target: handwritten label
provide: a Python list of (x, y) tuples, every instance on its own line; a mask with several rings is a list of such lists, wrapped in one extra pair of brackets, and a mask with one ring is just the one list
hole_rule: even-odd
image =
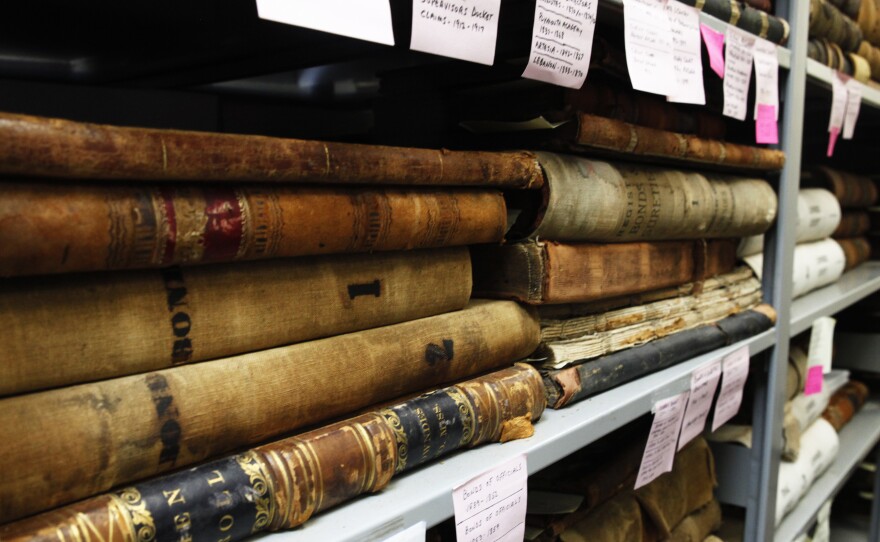
[(673, 56), (670, 24), (665, 12), (665, 0), (624, 0), (624, 33), (626, 58), (629, 74), (633, 88), (637, 90), (665, 95), (671, 95), (676, 88), (673, 66)]
[(396, 534), (384, 540), (384, 542), (425, 542), (426, 538), (426, 521), (421, 521), (403, 531)]
[(689, 392), (685, 392), (657, 402), (654, 406), (654, 418), (643, 455), (635, 486), (636, 489), (645, 485), (664, 473), (672, 470), (677, 441)]
[(779, 82), (778, 74), (779, 68), (777, 46), (771, 42), (760, 38), (755, 38), (753, 57), (756, 79), (756, 94), (754, 118), (758, 120), (759, 112), (759, 105), (763, 104), (773, 106), (775, 113), (774, 120), (778, 120), (779, 104)]
[(823, 384), (823, 369), (821, 365), (816, 365), (808, 368), (807, 378), (805, 382), (804, 393), (805, 396), (821, 393)]
[(854, 79), (850, 79), (845, 84), (847, 91), (847, 99), (842, 134), (843, 132), (843, 139), (852, 139), (855, 127), (859, 115), (863, 91), (862, 93), (863, 85)]
[(538, 80), (576, 89), (582, 86), (587, 76), (591, 55), (596, 19), (598, 0), (537, 0), (534, 19), (531, 51), (528, 64), (521, 77)]
[(827, 373), (831, 372), (833, 348), (833, 338), (836, 321), (833, 317), (819, 317), (814, 321), (811, 330), (807, 366), (813, 366), (818, 365), (823, 368), (823, 373)]
[(521, 455), (455, 488), (453, 492), (453, 501), (457, 540), (470, 542), (521, 541), (524, 535), (527, 504), (527, 464), (525, 455)]
[(847, 90), (844, 82), (836, 74), (831, 76), (832, 90), (832, 101), (828, 127), (829, 134), (833, 134), (836, 129), (837, 134), (835, 134), (829, 140), (828, 156), (830, 157), (833, 153), (834, 143), (842, 128), (844, 119), (847, 99)]
[(494, 61), (500, 6), (500, 0), (413, 0), (412, 34), (410, 49), (488, 65), (492, 65)]
[(671, 102), (705, 105), (705, 95), (703, 81), (702, 61), (701, 57), (699, 11), (694, 8), (673, 0), (669, 0), (666, 5), (666, 12), (669, 19), (673, 49), (673, 65), (675, 76), (675, 91), (666, 98)]
[(714, 395), (722, 373), (721, 359), (710, 362), (692, 372), (690, 393), (678, 444), (678, 451), (689, 442), (703, 431), (710, 412)]
[(725, 68), (723, 52), (724, 42), (724, 34), (716, 31), (708, 26), (701, 23), (700, 28), (701, 34), (705, 43), (710, 61), (710, 67), (719, 77), (724, 78)]
[(319, 2), (311, 2), (305, 7), (302, 2), (286, 0), (256, 0), (257, 10), (260, 18), (388, 45), (394, 45), (392, 21), (389, 0), (323, 0)]
[(725, 62), (725, 73), (723, 86), (724, 98), (724, 115), (741, 120), (746, 120), (748, 92), (751, 79), (753, 52), (756, 36), (745, 32), (733, 27), (728, 27), (726, 37), (727, 44)]
[(758, 114), (756, 122), (756, 142), (760, 144), (778, 144), (778, 125), (776, 115), (776, 110), (775, 106), (763, 104), (758, 104)]
[(749, 350), (747, 345), (722, 358), (722, 387), (715, 408), (713, 419), (712, 431), (715, 431), (734, 416), (739, 410), (742, 401), (743, 389), (748, 376), (749, 368)]

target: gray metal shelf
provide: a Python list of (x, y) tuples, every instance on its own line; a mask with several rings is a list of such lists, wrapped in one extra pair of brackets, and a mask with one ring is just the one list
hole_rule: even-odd
[(880, 403), (870, 400), (861, 411), (839, 433), (840, 442), (839, 453), (831, 467), (817, 480), (792, 512), (786, 516), (775, 531), (774, 542), (789, 542), (806, 530), (813, 522), (820, 507), (836, 494), (861, 460), (865, 458), (872, 448), (880, 439)]
[(817, 317), (832, 315), (849, 306), (876, 291), (880, 290), (880, 261), (870, 261), (844, 274), (837, 282), (807, 294), (793, 301), (791, 307), (791, 334), (795, 335), (809, 328)]
[[(810, 81), (814, 83), (818, 83), (830, 89), (834, 70), (812, 59), (807, 58), (807, 74)], [(864, 85), (862, 97), (862, 104), (876, 108), (880, 108), (880, 90)]]
[(655, 401), (690, 389), (690, 375), (695, 368), (747, 344), (752, 354), (763, 351), (773, 344), (775, 332), (771, 329), (747, 340), (706, 354), (626, 384), (561, 410), (547, 410), (535, 426), (535, 434), (532, 438), (502, 444), (491, 444), (457, 454), (392, 480), (386, 489), (376, 494), (364, 496), (313, 518), (301, 528), (264, 536), (272, 542), (291, 542), (305, 540), (364, 541), (383, 539), (398, 530), (423, 520), (432, 526), (453, 515), (452, 488), (497, 465), (520, 454), (527, 454), (530, 475), (650, 411)]

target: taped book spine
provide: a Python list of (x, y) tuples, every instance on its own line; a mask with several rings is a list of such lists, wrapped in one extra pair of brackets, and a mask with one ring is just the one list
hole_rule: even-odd
[(688, 330), (636, 347), (568, 368), (544, 372), (544, 379), (549, 405), (557, 409), (633, 380), (638, 377), (657, 371), (706, 352), (740, 341), (769, 329), (775, 320), (775, 311), (766, 304), (732, 316), (711, 324)]
[(539, 342), (539, 327), (534, 313), (513, 302), (475, 301), (461, 311), (305, 343), (149, 373), (0, 399), (0, 441), (11, 443), (0, 448), (0, 461), (18, 466), (0, 479), (0, 522), (8, 521), (105, 491), (116, 486), (202, 461), (392, 398), (503, 366), (530, 354)]
[(531, 217), (524, 212), (518, 222), (533, 222), (527, 228), (527, 237), (567, 241), (596, 241), (613, 242), (740, 237), (759, 234), (768, 230), (777, 214), (777, 196), (767, 181), (759, 179), (705, 176), (697, 173), (623, 164), (611, 164), (575, 156), (546, 153), (537, 153), (546, 177), (547, 185), (546, 203)]
[(0, 537), (7, 542), (30, 540), (119, 540), (142, 541), (187, 539), (193, 541), (240, 540), (260, 531), (286, 529), (301, 525), (316, 513), (363, 493), (383, 490), (394, 475), (462, 448), (531, 436), (532, 426), (546, 407), (539, 373), (528, 365), (520, 364), (467, 382), (432, 392), (414, 399), (184, 471), (147, 481), (0, 528)]
[(0, 355), (0, 396), (159, 370), (188, 363), (226, 357), (334, 335), (408, 321), (461, 309), (467, 304), (471, 289), (471, 265), (466, 247), (272, 260), (155, 270), (6, 279), (0, 286), (0, 326), (7, 334)]
[(206, 186), (80, 185), (0, 182), (0, 246), (4, 247), (0, 263), (0, 276), (44, 274), (112, 269), (162, 267), (173, 265), (262, 259), (293, 256), (421, 248), (501, 241), (506, 227), (506, 208), (501, 193), (496, 191), (365, 189), (278, 186), (256, 187)]
[(0, 170), (3, 174), (88, 179), (124, 179), (158, 181), (240, 181), (354, 184), (449, 185), (488, 186), (514, 188), (538, 188), (542, 182), (540, 167), (529, 152), (480, 152), (436, 150), (326, 142), (247, 135), (125, 127), (77, 122), (59, 119), (4, 113), (0, 117), (0, 136), (6, 142), (0, 150)]
[(584, 302), (653, 290), (700, 280), (731, 271), (735, 265), (735, 242), (728, 240), (707, 241), (664, 241), (608, 244), (536, 242), (528, 241), (501, 246), (472, 247), (471, 251), (474, 270), (474, 291), (478, 296), (512, 298), (531, 304), (551, 304)]
[(628, 154), (731, 167), (767, 171), (778, 171), (782, 169), (786, 157), (781, 151), (724, 142), (639, 126), (597, 116), (581, 114), (579, 118), (577, 133), (573, 142), (577, 145)]

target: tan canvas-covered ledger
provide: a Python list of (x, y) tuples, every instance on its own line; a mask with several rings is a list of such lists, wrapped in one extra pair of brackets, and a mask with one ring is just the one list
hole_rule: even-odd
[(464, 310), (370, 330), (208, 362), (186, 365), (144, 374), (1, 399), (0, 410), (0, 464), (15, 465), (0, 480), (0, 522), (8, 521), (104, 491), (121, 484), (165, 472), (272, 438), (286, 432), (401, 395), (496, 368), (527, 356), (539, 344), (539, 326), (533, 312), (513, 302), (475, 301)]
[(0, 396), (156, 370), (421, 318), (460, 309), (467, 304), (471, 290), (471, 269), (468, 249), (460, 247), (357, 255), (335, 255), (312, 258), (293, 258), (152, 270), (13, 278), (0, 283), (0, 324), (6, 340), (0, 353)]

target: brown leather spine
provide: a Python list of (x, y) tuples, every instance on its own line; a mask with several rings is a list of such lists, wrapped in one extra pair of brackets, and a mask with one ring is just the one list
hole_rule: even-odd
[(735, 264), (735, 242), (718, 240), (706, 242), (685, 242), (663, 241), (646, 243), (590, 244), (566, 244), (550, 242), (543, 243), (546, 256), (543, 303), (559, 303), (582, 302), (663, 288), (706, 278), (731, 271)]
[(0, 117), (0, 135), (5, 143), (0, 150), (0, 172), (9, 175), (34, 175), (60, 178), (205, 181), (272, 181), (313, 183), (494, 186), (513, 188), (538, 188), (543, 180), (535, 158), (529, 152), (477, 152), (419, 149), (277, 138), (261, 136), (125, 127), (77, 122), (59, 119), (4, 113)]
[[(462, 448), (503, 439), (503, 428), (513, 420), (524, 419), (530, 424), (540, 417), (545, 405), (539, 372), (528, 365), (517, 365), (384, 409), (380, 409), (294, 437), (259, 447), (231, 458), (233, 470), (219, 460), (184, 472), (159, 478), (1, 527), (0, 538), (8, 542), (30, 540), (65, 542), (72, 540), (117, 540), (139, 542), (162, 539), (162, 529), (171, 530), (175, 536), (199, 539), (210, 534), (204, 527), (206, 523), (212, 527), (236, 524), (245, 522), (244, 529), (226, 533), (230, 542), (259, 531), (291, 528), (303, 524), (315, 513), (346, 501), (360, 494), (382, 490), (400, 468), (401, 458), (416, 452), (401, 442), (394, 412), (414, 412), (427, 400), (449, 398), (454, 410), (465, 414), (454, 419), (466, 425), (458, 442), (445, 442), (443, 433), (425, 434), (425, 441), (442, 442), (448, 445), (438, 455)], [(221, 511), (222, 493), (213, 485), (227, 482), (222, 475), (239, 474), (236, 469), (249, 476), (236, 487), (245, 498)], [(453, 412), (446, 412), (445, 427), (451, 432)], [(205, 477), (208, 484), (197, 485)]]
[(833, 238), (843, 238), (863, 236), (871, 229), (870, 215), (864, 211), (851, 210), (842, 213), (840, 222), (838, 226), (832, 234)]
[(0, 357), (0, 396), (159, 370), (183, 364), (219, 358), (426, 317), (461, 309), (467, 304), (471, 290), (471, 265), (466, 247), (284, 259), (155, 270), (8, 279), (0, 284), (0, 327), (6, 334)]
[(672, 159), (688, 162), (722, 165), (744, 169), (775, 171), (781, 170), (785, 161), (785, 155), (781, 151), (723, 142), (700, 137), (639, 126), (615, 120), (582, 113), (579, 117), (578, 128), (575, 143), (582, 146), (642, 156)]
[(184, 365), (162, 371), (0, 399), (0, 443), (0, 463), (17, 466), (0, 479), (0, 522), (15, 519), (110, 489), (115, 486), (178, 468), (401, 395), (486, 371), (527, 356), (539, 343), (539, 325), (533, 312), (513, 302), (473, 301), (465, 310), (379, 328), (198, 364)]
[(870, 178), (856, 174), (833, 169), (823, 166), (818, 166), (808, 177), (808, 184), (822, 186), (830, 191), (839, 199), (841, 207), (867, 207), (875, 204), (878, 199), (878, 191), (876, 186)]
[(847, 271), (860, 265), (871, 258), (871, 245), (867, 238), (863, 237), (853, 237), (855, 238), (835, 239), (843, 251), (846, 261), (844, 270)]
[(844, 427), (861, 408), (867, 400), (869, 393), (868, 387), (863, 383), (856, 381), (849, 381), (830, 398), (828, 405), (822, 415), (834, 428), (838, 433)]
[(171, 265), (261, 259), (292, 256), (420, 248), (500, 241), (506, 227), (506, 206), (498, 191), (363, 189), (276, 186), (260, 187), (189, 186), (163, 187), (128, 185), (64, 185), (41, 183), (0, 183), (0, 271), (0, 276), (130, 268), (162, 267)]

